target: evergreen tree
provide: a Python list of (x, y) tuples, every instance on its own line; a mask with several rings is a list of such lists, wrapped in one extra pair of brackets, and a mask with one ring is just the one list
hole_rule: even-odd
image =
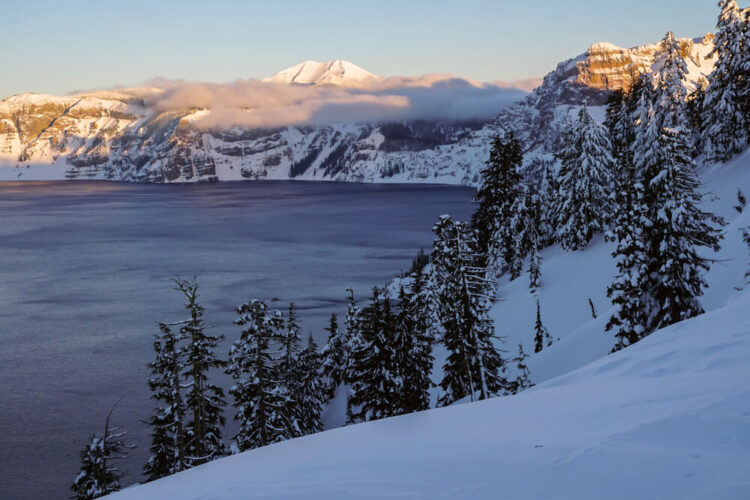
[(545, 168), (539, 192), (538, 202), (539, 210), (538, 232), (540, 239), (540, 243), (539, 248), (545, 248), (553, 244), (557, 241), (557, 230), (554, 210), (557, 205), (557, 199), (559, 188), (559, 184), (556, 171), (553, 168), (550, 162)]
[(584, 103), (579, 113), (577, 121), (565, 135), (562, 148), (557, 155), (561, 162), (559, 190), (555, 210), (559, 241), (565, 250), (576, 250), (584, 247), (588, 244), (595, 233), (606, 229), (613, 211), (611, 195), (613, 162), (610, 143), (603, 129), (591, 118)]
[(750, 125), (748, 100), (750, 100), (748, 76), (750, 75), (750, 47), (748, 43), (748, 23), (747, 14), (741, 11), (736, 0), (719, 0), (720, 11), (712, 55), (717, 55), (717, 61), (710, 76), (703, 103), (703, 142), (707, 159), (714, 161), (724, 161), (741, 150), (743, 143), (747, 141)]
[(217, 358), (214, 350), (223, 337), (209, 335), (203, 318), (204, 309), (198, 302), (198, 284), (195, 278), (188, 280), (177, 278), (175, 282), (177, 291), (181, 292), (187, 300), (185, 307), (191, 318), (180, 323), (180, 338), (187, 340), (178, 355), (185, 363), (185, 370), (182, 375), (185, 382), (186, 395), (185, 400), (192, 419), (185, 426), (187, 459), (191, 465), (198, 465), (224, 455), (224, 446), (222, 442), (222, 429), (226, 421), (222, 413), (225, 403), (223, 389), (217, 385), (209, 383), (208, 375), (211, 370), (224, 367), (226, 363)]
[(297, 400), (300, 429), (303, 436), (323, 431), (323, 425), (321, 417), (326, 400), (325, 388), (322, 382), (321, 375), (322, 364), (317, 345), (310, 333), (307, 346), (299, 355), (299, 391)]
[(337, 387), (343, 382), (346, 369), (346, 352), (347, 340), (344, 334), (339, 329), (337, 316), (332, 312), (329, 322), (329, 326), (325, 329), (328, 333), (328, 340), (322, 352), (322, 382), (327, 402), (334, 398)]
[(741, 214), (743, 211), (747, 203), (746, 197), (745, 197), (740, 188), (738, 188), (737, 191), (737, 203), (734, 207), (737, 212)]
[(181, 391), (180, 375), (185, 363), (178, 356), (178, 343), (180, 339), (167, 324), (160, 323), (159, 327), (161, 334), (155, 336), (154, 347), (156, 354), (155, 360), (147, 365), (151, 372), (148, 384), (152, 394), (151, 398), (159, 403), (149, 421), (152, 431), (151, 454), (143, 472), (150, 481), (187, 469), (185, 422), (186, 407)]
[(120, 480), (123, 474), (111, 462), (126, 458), (125, 449), (133, 446), (126, 446), (122, 439), (124, 432), (117, 432), (117, 428), (110, 428), (109, 423), (114, 406), (107, 416), (103, 438), (92, 436), (90, 442), (81, 452), (81, 469), (70, 488), (75, 494), (74, 498), (80, 500), (88, 500), (98, 498), (120, 489)]
[(510, 223), (513, 214), (512, 209), (520, 193), (521, 176), (519, 171), (523, 161), (521, 146), (510, 131), (503, 137), (493, 137), (489, 158), (485, 168), (481, 171), (482, 181), (474, 199), (480, 203), (472, 218), (472, 226), (477, 233), (477, 254), (487, 255), (488, 263), (492, 269), (498, 270), (514, 260), (513, 234)]
[(236, 411), (235, 419), (239, 421), (240, 428), (233, 440), (232, 452), (236, 453), (292, 438), (294, 433), (286, 411), (290, 398), (282, 379), (278, 360), (273, 355), (273, 344), (282, 336), (281, 331), (284, 327), (284, 318), (280, 312), (268, 313), (266, 303), (256, 300), (252, 300), (237, 308), (238, 319), (234, 323), (243, 327), (240, 338), (232, 344), (229, 355), (229, 365), (226, 371), (235, 381), (229, 392), (233, 397)]
[(355, 302), (353, 289), (347, 287), (348, 299), (347, 310), (344, 321), (344, 338), (346, 342), (344, 350), (346, 355), (344, 367), (343, 382), (349, 384), (350, 381), (349, 372), (351, 364), (351, 355), (359, 339), (362, 327), (362, 312)]
[(347, 423), (370, 421), (400, 414), (399, 404), (401, 396), (402, 381), (398, 372), (394, 339), (395, 319), (391, 310), (390, 300), (387, 296), (381, 299), (381, 291), (375, 286), (369, 306), (362, 311), (361, 327), (352, 344), (353, 348), (350, 352), (349, 379), (351, 388), (347, 403)]
[(521, 192), (512, 208), (513, 213), (510, 225), (514, 250), (507, 264), (509, 273), (512, 279), (519, 276), (522, 270), (524, 257), (531, 256), (529, 268), (532, 289), (538, 288), (540, 275), (540, 258), (538, 254), (540, 243), (538, 228), (542, 226), (542, 210), (540, 197), (528, 186), (522, 186)]
[[(744, 243), (745, 243), (749, 251), (750, 251), (750, 227), (746, 227), (741, 230), (742, 235)], [(746, 272), (745, 271), (744, 277), (746, 280), (746, 285), (750, 280), (750, 266)]]
[(466, 225), (443, 215), (433, 229), (436, 234), (432, 256), (434, 278), (440, 318), (443, 326), (443, 341), (449, 353), (444, 369), (444, 376), (440, 386), (445, 392), (438, 402), (443, 406), (468, 396), (473, 401), (477, 392), (481, 400), (504, 392), (506, 383), (499, 373), (504, 362), (494, 343), (494, 325), (488, 313), (492, 298), (488, 293), (492, 286), (484, 277), (486, 273), (475, 253), (476, 243), (472, 232)]
[(616, 340), (613, 352), (637, 341), (643, 335), (645, 320), (645, 303), (641, 286), (645, 279), (647, 255), (643, 232), (643, 226), (646, 219), (645, 190), (643, 173), (650, 165), (651, 155), (642, 154), (656, 138), (656, 130), (653, 126), (653, 84), (650, 75), (643, 75), (630, 90), (618, 107), (616, 118), (610, 122), (609, 127), (616, 153), (617, 168), (615, 200), (618, 206), (611, 231), (617, 243), (616, 248), (612, 255), (615, 260), (618, 272), (613, 282), (608, 288), (607, 293), (615, 307), (615, 312), (606, 325), (606, 331), (615, 331)]
[[(658, 70), (642, 78), (634, 113), (632, 141), (633, 169), (626, 172), (628, 181), (621, 185), (630, 187), (620, 198), (614, 232), (617, 238), (616, 258), (618, 274), (608, 291), (615, 308), (615, 313), (607, 324), (607, 330), (615, 330), (615, 351), (635, 342), (659, 328), (699, 314), (703, 311), (698, 298), (706, 285), (703, 276), (711, 262), (698, 254), (697, 247), (718, 248), (720, 219), (699, 209), (700, 200), (699, 185), (690, 154), (690, 132), (687, 128), (686, 93), (684, 85), (686, 67), (679, 44), (669, 32), (662, 42), (656, 56)], [(627, 141), (628, 135), (620, 134)]]
[(290, 423), (290, 428), (294, 438), (302, 434), (302, 428), (299, 402), (297, 398), (301, 392), (301, 375), (298, 364), (298, 358), (301, 348), (300, 326), (294, 303), (290, 303), (286, 320), (286, 328), (282, 331), (278, 340), (280, 345), (281, 351), (279, 362), (279, 375), (286, 388), (289, 398), (288, 403), (284, 411), (287, 419)]
[(655, 82), (653, 127), (657, 132), (657, 140), (646, 154), (652, 158), (643, 172), (645, 180), (646, 223), (642, 229), (646, 246), (647, 264), (640, 288), (647, 296), (644, 328), (647, 333), (704, 312), (699, 300), (706, 285), (703, 273), (709, 269), (710, 261), (699, 254), (696, 247), (706, 247), (718, 251), (719, 245), (721, 219), (700, 209), (701, 194), (698, 190), (700, 186), (690, 154), (689, 133), (685, 128), (686, 118), (686, 91), (684, 86), (687, 70), (686, 64), (680, 53), (680, 46), (670, 31), (664, 38), (656, 55), (659, 69)]
[(546, 344), (547, 347), (552, 346), (553, 340), (547, 329), (542, 323), (539, 300), (537, 298), (536, 305), (535, 338), (534, 336), (535, 348), (534, 353), (541, 352)]
[(400, 392), (401, 396), (398, 411), (402, 413), (408, 413), (429, 409), (430, 399), (429, 390), (432, 385), (430, 376), (432, 369), (434, 358), (432, 354), (432, 340), (420, 296), (423, 285), (423, 277), (421, 272), (415, 274), (412, 287), (408, 294), (402, 286), (399, 291), (398, 301), (399, 309), (395, 319), (394, 346), (396, 357), (395, 364), (399, 373), (402, 386)]
[(529, 355), (523, 352), (522, 344), (518, 344), (518, 355), (512, 360), (516, 365), (516, 380), (511, 383), (511, 392), (515, 394), (516, 393), (521, 392), (529, 388), (534, 386), (529, 377), (529, 370), (526, 361)]

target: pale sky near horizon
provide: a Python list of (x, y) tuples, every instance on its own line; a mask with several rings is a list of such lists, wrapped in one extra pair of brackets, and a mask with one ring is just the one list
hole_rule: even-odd
[(63, 94), (76, 90), (138, 84), (155, 77), (216, 82), (265, 77), (305, 60), (346, 59), (378, 75), (418, 75), (437, 71), (482, 81), (510, 81), (545, 75), (560, 61), (581, 54), (593, 42), (608, 41), (623, 47), (658, 41), (668, 29), (680, 37), (698, 37), (714, 29), (718, 10), (715, 0), (578, 0), (569, 2), (557, 0), (514, 1), (504, 0), (385, 0), (364, 2), (324, 0), (229, 1), (155, 0), (104, 1), (0, 0), (0, 98), (23, 92)]

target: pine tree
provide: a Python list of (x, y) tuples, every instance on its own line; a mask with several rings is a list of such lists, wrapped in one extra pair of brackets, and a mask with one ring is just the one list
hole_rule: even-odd
[[(538, 288), (540, 259), (538, 254), (540, 242), (537, 228), (542, 225), (542, 211), (540, 197), (531, 190), (530, 186), (523, 186), (520, 190), (520, 194), (513, 205), (510, 226), (512, 237), (513, 251), (507, 264), (508, 269), (511, 279), (518, 277), (522, 270), (524, 258), (528, 255), (532, 256), (532, 262), (530, 262), (530, 277), (532, 281), (532, 289)], [(536, 265), (536, 269), (531, 268)]]
[(653, 83), (650, 75), (644, 74), (636, 82), (617, 108), (615, 117), (608, 124), (617, 162), (616, 191), (615, 199), (617, 206), (611, 232), (617, 242), (616, 248), (612, 255), (615, 260), (618, 272), (613, 282), (606, 291), (616, 309), (606, 326), (607, 331), (615, 331), (616, 341), (613, 352), (637, 341), (643, 335), (645, 320), (645, 303), (641, 286), (645, 279), (647, 255), (643, 232), (643, 226), (646, 219), (645, 188), (643, 174), (654, 158), (646, 150), (656, 139), (656, 130), (653, 126)]
[(714, 41), (714, 48), (711, 55), (717, 55), (717, 61), (713, 70), (709, 77), (709, 84), (706, 90), (703, 105), (703, 142), (707, 159), (714, 161), (724, 161), (741, 150), (743, 143), (747, 141), (750, 124), (748, 102), (750, 98), (748, 77), (750, 73), (750, 45), (748, 45), (748, 23), (747, 14), (741, 11), (736, 0), (719, 0), (720, 12), (716, 27), (717, 31)]
[(321, 417), (326, 400), (325, 388), (322, 382), (321, 375), (322, 364), (317, 345), (310, 333), (307, 346), (299, 355), (299, 391), (297, 399), (300, 429), (303, 436), (323, 431), (323, 425)]
[(443, 327), (443, 341), (449, 353), (444, 369), (444, 376), (440, 386), (445, 392), (438, 402), (444, 406), (467, 396), (473, 401), (477, 392), (481, 400), (504, 392), (506, 383), (499, 373), (504, 362), (494, 343), (494, 325), (488, 313), (492, 298), (488, 293), (492, 286), (484, 277), (486, 272), (476, 254), (476, 243), (472, 231), (463, 223), (455, 221), (448, 216), (442, 216), (433, 229), (436, 235), (432, 255), (434, 279), (438, 301), (439, 316)]
[(122, 474), (117, 468), (113, 466), (112, 461), (126, 458), (125, 448), (133, 448), (124, 444), (122, 437), (127, 433), (117, 432), (117, 428), (110, 428), (109, 422), (114, 406), (107, 416), (103, 438), (92, 436), (90, 442), (81, 452), (81, 470), (72, 484), (71, 489), (75, 494), (74, 498), (80, 500), (88, 500), (98, 498), (120, 489), (120, 481)]
[(741, 214), (746, 206), (747, 202), (746, 198), (740, 188), (738, 188), (737, 191), (737, 203), (734, 207), (737, 212)]
[(362, 312), (355, 302), (353, 289), (347, 287), (348, 298), (347, 310), (344, 321), (344, 339), (347, 341), (344, 347), (345, 355), (345, 359), (343, 377), (343, 382), (347, 384), (350, 382), (349, 371), (351, 364), (351, 354), (354, 349), (359, 338), (362, 327)]
[(535, 345), (535, 353), (541, 352), (546, 345), (547, 347), (552, 346), (553, 340), (546, 327), (543, 325), (541, 317), (540, 304), (539, 300), (537, 298), (536, 305), (535, 335), (534, 339)]
[(539, 209), (538, 214), (539, 218), (538, 231), (540, 238), (540, 244), (539, 248), (545, 248), (553, 244), (557, 241), (557, 230), (554, 209), (557, 205), (557, 199), (559, 187), (558, 177), (551, 164), (546, 165), (539, 192), (538, 203)]
[(239, 421), (240, 428), (233, 440), (232, 451), (235, 453), (285, 440), (293, 437), (292, 424), (288, 419), (285, 411), (288, 407), (290, 398), (280, 374), (279, 361), (273, 357), (273, 343), (282, 336), (281, 331), (284, 327), (284, 318), (280, 312), (268, 313), (266, 303), (256, 300), (251, 300), (237, 308), (238, 319), (234, 323), (243, 327), (240, 338), (232, 344), (229, 355), (229, 365), (226, 371), (235, 381), (229, 392), (233, 396), (236, 412), (235, 419)]
[(472, 227), (477, 231), (477, 254), (487, 255), (489, 267), (498, 270), (514, 260), (513, 234), (510, 224), (513, 206), (520, 194), (519, 188), (521, 181), (520, 168), (523, 161), (521, 146), (510, 131), (503, 137), (493, 137), (490, 155), (485, 168), (481, 171), (482, 181), (474, 199), (480, 203), (472, 218)]
[(700, 209), (701, 194), (698, 190), (700, 186), (690, 154), (689, 133), (685, 128), (686, 118), (686, 91), (684, 85), (688, 68), (680, 54), (680, 46), (670, 31), (663, 40), (657, 56), (660, 68), (656, 76), (654, 108), (655, 112), (653, 120), (658, 123), (658, 143), (651, 145), (658, 149), (651, 154), (656, 159), (644, 172), (648, 224), (643, 229), (648, 259), (645, 275), (646, 281), (639, 286), (648, 293), (645, 327), (646, 333), (702, 313), (703, 309), (698, 299), (707, 285), (702, 274), (709, 269), (710, 261), (699, 254), (696, 247), (706, 247), (718, 252), (719, 244), (721, 219)]
[(161, 478), (183, 470), (187, 468), (186, 455), (185, 415), (186, 407), (181, 391), (180, 375), (184, 365), (178, 354), (178, 343), (180, 339), (167, 324), (160, 323), (159, 327), (161, 334), (155, 336), (154, 347), (156, 354), (155, 360), (147, 365), (151, 372), (148, 384), (152, 394), (151, 398), (159, 403), (149, 421), (152, 431), (151, 454), (143, 472), (149, 481)]
[(529, 388), (534, 386), (530, 379), (528, 366), (527, 366), (526, 361), (528, 354), (524, 353), (522, 344), (518, 344), (518, 355), (512, 360), (516, 365), (516, 380), (511, 385), (511, 392), (515, 394), (516, 393), (521, 392)]
[(299, 371), (298, 358), (301, 348), (300, 326), (294, 303), (290, 303), (286, 319), (286, 326), (278, 340), (280, 345), (281, 351), (279, 362), (279, 375), (289, 395), (288, 405), (283, 410), (289, 423), (293, 438), (302, 435), (302, 426), (300, 422), (299, 405), (298, 397), (301, 391), (301, 375)]
[(222, 442), (222, 430), (226, 420), (222, 414), (225, 403), (223, 389), (217, 385), (209, 383), (208, 375), (211, 370), (224, 367), (226, 363), (218, 358), (214, 350), (224, 336), (212, 336), (207, 333), (207, 326), (203, 319), (204, 309), (198, 302), (199, 295), (198, 290), (199, 286), (195, 278), (189, 280), (175, 279), (176, 290), (183, 294), (187, 300), (185, 307), (191, 318), (180, 323), (180, 337), (187, 340), (178, 355), (185, 363), (185, 370), (182, 375), (185, 382), (186, 395), (185, 400), (192, 419), (185, 426), (187, 459), (192, 467), (224, 455), (224, 446)]
[(612, 178), (613, 162), (610, 143), (602, 127), (591, 118), (584, 103), (578, 115), (578, 120), (565, 135), (562, 149), (558, 152), (557, 156), (561, 162), (559, 191), (556, 201), (555, 214), (559, 240), (565, 250), (577, 250), (586, 246), (596, 232), (605, 231), (613, 213), (612, 200)]
[(344, 335), (339, 329), (337, 316), (333, 312), (329, 320), (329, 325), (326, 329), (328, 332), (328, 340), (322, 352), (322, 382), (324, 386), (326, 401), (330, 401), (334, 397), (336, 389), (343, 383), (346, 369), (346, 350), (347, 340)]
[(400, 414), (399, 404), (401, 396), (402, 381), (398, 373), (396, 347), (394, 340), (395, 319), (391, 309), (390, 299), (386, 296), (381, 299), (381, 291), (375, 286), (369, 306), (362, 311), (361, 327), (352, 344), (353, 348), (350, 352), (349, 379), (351, 388), (347, 403), (347, 423), (362, 422), (383, 418)]
[(418, 271), (415, 275), (411, 291), (407, 292), (402, 286), (399, 291), (398, 302), (399, 309), (395, 319), (394, 346), (396, 357), (395, 364), (399, 373), (402, 386), (400, 392), (399, 413), (408, 413), (429, 409), (430, 399), (429, 389), (432, 385), (430, 377), (434, 360), (432, 353), (432, 337), (429, 332), (428, 320), (420, 298), (420, 294), (424, 285), (422, 273)]

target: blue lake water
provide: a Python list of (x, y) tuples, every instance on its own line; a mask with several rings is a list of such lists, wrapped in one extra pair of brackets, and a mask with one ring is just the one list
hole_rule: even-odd
[(305, 332), (311, 331), (319, 344), (325, 341), (324, 325), (331, 312), (343, 313), (346, 287), (353, 287), (358, 298), (365, 298), (373, 285), (380, 285), (409, 266), (418, 249), (431, 247), (433, 222), (444, 212), (466, 220), (473, 209), (471, 189), (451, 186), (383, 185), (270, 181), (189, 185), (146, 185), (100, 182), (0, 183), (0, 438), (0, 498), (65, 498), (79, 465), (78, 452), (92, 432), (101, 433), (107, 411), (120, 399), (113, 420), (129, 432), (129, 440), (138, 446), (120, 467), (127, 472), (124, 485), (137, 481), (149, 447), (148, 427), (141, 423), (151, 412), (145, 364), (152, 359), (151, 345), (157, 322), (183, 319), (182, 302), (169, 280), (175, 276), (198, 276), (207, 321), (231, 342), (240, 332), (233, 324), (235, 306), (251, 298), (269, 300), (269, 305), (284, 309), (291, 300), (298, 305)]

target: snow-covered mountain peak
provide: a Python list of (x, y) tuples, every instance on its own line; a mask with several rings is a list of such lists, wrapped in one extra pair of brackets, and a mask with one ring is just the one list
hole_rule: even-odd
[(350, 62), (338, 59), (326, 62), (320, 62), (308, 60), (279, 72), (265, 81), (280, 83), (304, 85), (325, 85), (350, 86), (358, 86), (368, 81), (381, 79), (378, 76)]

